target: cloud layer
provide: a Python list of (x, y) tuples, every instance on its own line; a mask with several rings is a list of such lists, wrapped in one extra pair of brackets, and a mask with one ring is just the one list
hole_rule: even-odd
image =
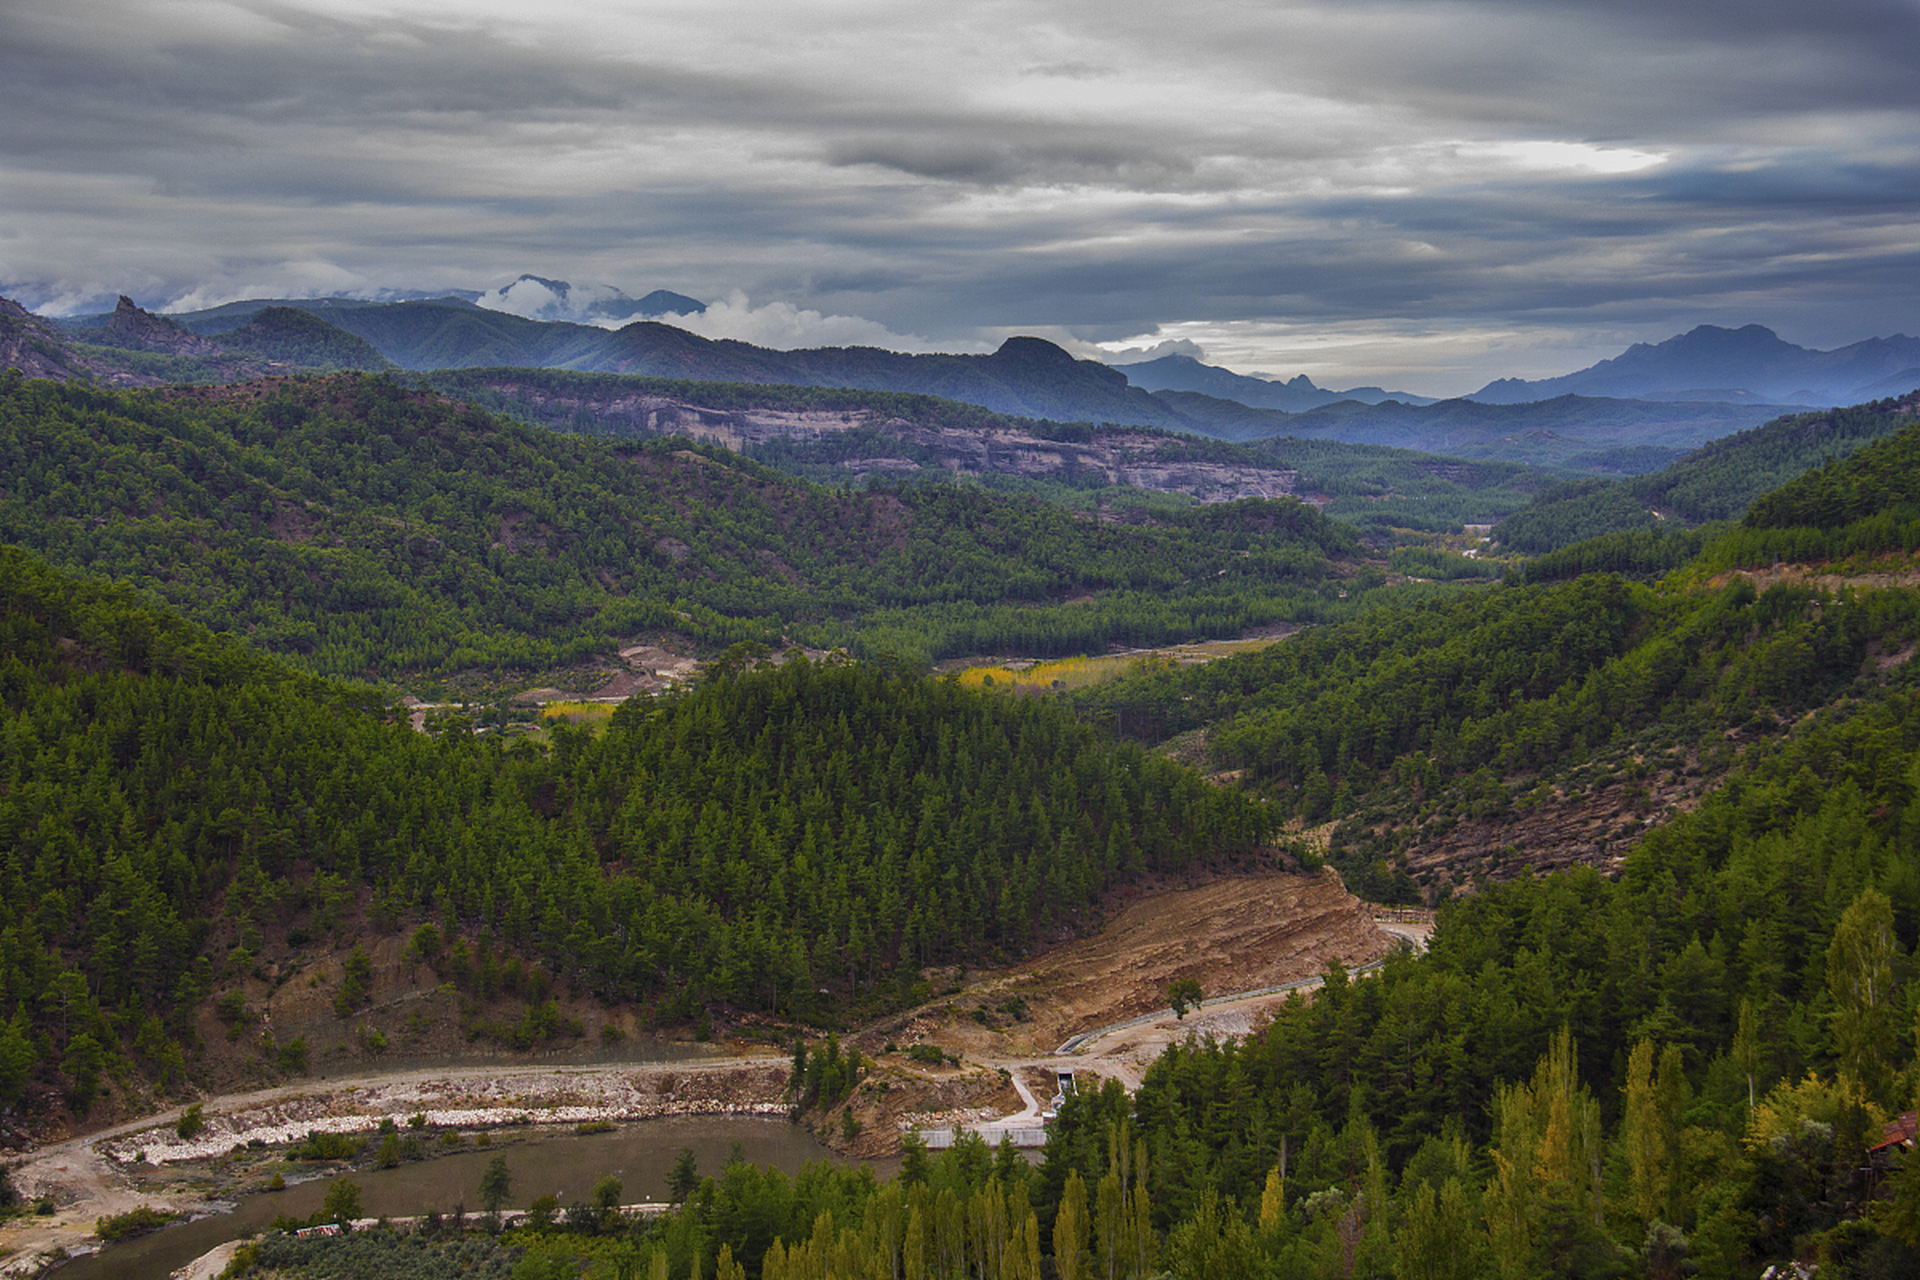
[(1239, 367), (1458, 392), (1498, 374), (1553, 374), (1699, 323), (1765, 323), (1810, 346), (1914, 328), (1919, 261), (1919, 9), (1908, 0), (1712, 0), (1708, 3), (1352, 0), (1087, 5), (820, 0), (807, 4), (439, 0), (96, 0), (86, 5), (0, 6), (0, 289), (47, 310), (83, 309), (124, 291), (153, 306), (251, 296), (486, 286), (522, 273), (721, 301), (704, 323), (729, 337), (975, 350), (1020, 330), (1136, 347), (1186, 340)]

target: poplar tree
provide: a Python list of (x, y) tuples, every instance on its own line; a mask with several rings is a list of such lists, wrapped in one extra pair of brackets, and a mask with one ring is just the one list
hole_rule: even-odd
[(1635, 1044), (1629, 1057), (1620, 1138), (1629, 1169), (1629, 1192), (1635, 1214), (1643, 1225), (1668, 1214), (1668, 1153), (1665, 1146), (1664, 1126), (1660, 1123), (1654, 1081), (1654, 1046), (1651, 1040), (1643, 1038)]
[(1872, 1098), (1883, 1096), (1889, 1072), (1887, 1047), (1892, 1038), (1893, 963), (1899, 948), (1892, 935), (1892, 904), (1886, 895), (1868, 886), (1842, 914), (1827, 951), (1826, 976), (1828, 989), (1837, 1007), (1831, 1021), (1834, 1044), (1842, 1072), (1860, 1084)]
[(1058, 1280), (1089, 1280), (1087, 1266), (1087, 1245), (1089, 1233), (1086, 1186), (1078, 1171), (1070, 1170), (1067, 1176), (1053, 1232), (1054, 1263)]

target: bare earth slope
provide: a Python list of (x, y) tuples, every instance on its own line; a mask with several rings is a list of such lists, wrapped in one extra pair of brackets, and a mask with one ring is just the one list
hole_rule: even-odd
[(1127, 905), (1098, 933), (1009, 970), (979, 973), (957, 990), (903, 1016), (882, 1023), (861, 1036), (863, 1052), (890, 1040), (904, 1047), (925, 1039), (969, 1060), (1001, 1064), (1049, 1059), (1072, 1036), (1167, 1008), (1168, 984), (1181, 978), (1194, 978), (1208, 997), (1279, 986), (1320, 974), (1332, 958), (1353, 967), (1379, 959), (1399, 944), (1373, 922), (1365, 905), (1348, 893), (1337, 874), (1329, 869), (1313, 876), (1276, 872), (1220, 880), (1203, 886), (1144, 894)]

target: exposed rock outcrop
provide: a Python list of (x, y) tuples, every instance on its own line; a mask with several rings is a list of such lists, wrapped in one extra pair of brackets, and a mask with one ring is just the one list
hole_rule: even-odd
[(13, 299), (0, 298), (0, 367), (19, 369), (28, 378), (65, 380), (82, 375), (85, 365), (75, 359), (58, 333), (51, 324), (35, 316)]
[(550, 419), (588, 413), (610, 427), (640, 435), (680, 434), (751, 455), (757, 447), (778, 441), (820, 445), (849, 433), (861, 433), (860, 452), (835, 464), (856, 476), (900, 476), (937, 468), (957, 476), (1010, 475), (1058, 481), (1131, 486), (1152, 491), (1185, 493), (1205, 503), (1296, 495), (1298, 472), (1284, 466), (1211, 461), (1191, 456), (1192, 442), (1151, 430), (1106, 429), (1078, 438), (1056, 438), (1014, 426), (946, 426), (917, 423), (871, 410), (721, 410), (670, 397), (634, 392), (603, 397), (560, 395), (538, 387), (504, 381), (491, 389), (519, 400), (538, 415)]
[(195, 357), (222, 354), (222, 348), (216, 343), (137, 306), (126, 295), (120, 295), (116, 309), (105, 326), (105, 335), (110, 344), (169, 355)]

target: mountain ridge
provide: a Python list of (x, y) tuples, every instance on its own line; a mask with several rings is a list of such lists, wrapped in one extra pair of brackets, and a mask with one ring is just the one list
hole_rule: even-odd
[(1304, 373), (1285, 380), (1240, 374), (1179, 353), (1146, 361), (1118, 366), (1133, 384), (1150, 391), (1191, 391), (1231, 400), (1253, 407), (1298, 412), (1345, 400), (1374, 404), (1389, 400), (1418, 405), (1434, 404), (1435, 398), (1368, 385), (1339, 391), (1319, 387)]
[(1656, 344), (1636, 343), (1620, 355), (1560, 377), (1535, 380), (1497, 379), (1466, 398), (1485, 403), (1520, 403), (1566, 394), (1647, 399), (1748, 399), (1817, 408), (1874, 399), (1881, 384), (1920, 369), (1920, 340), (1903, 334), (1871, 338), (1829, 351), (1818, 351), (1787, 342), (1766, 326), (1751, 323), (1736, 330), (1705, 324)]

